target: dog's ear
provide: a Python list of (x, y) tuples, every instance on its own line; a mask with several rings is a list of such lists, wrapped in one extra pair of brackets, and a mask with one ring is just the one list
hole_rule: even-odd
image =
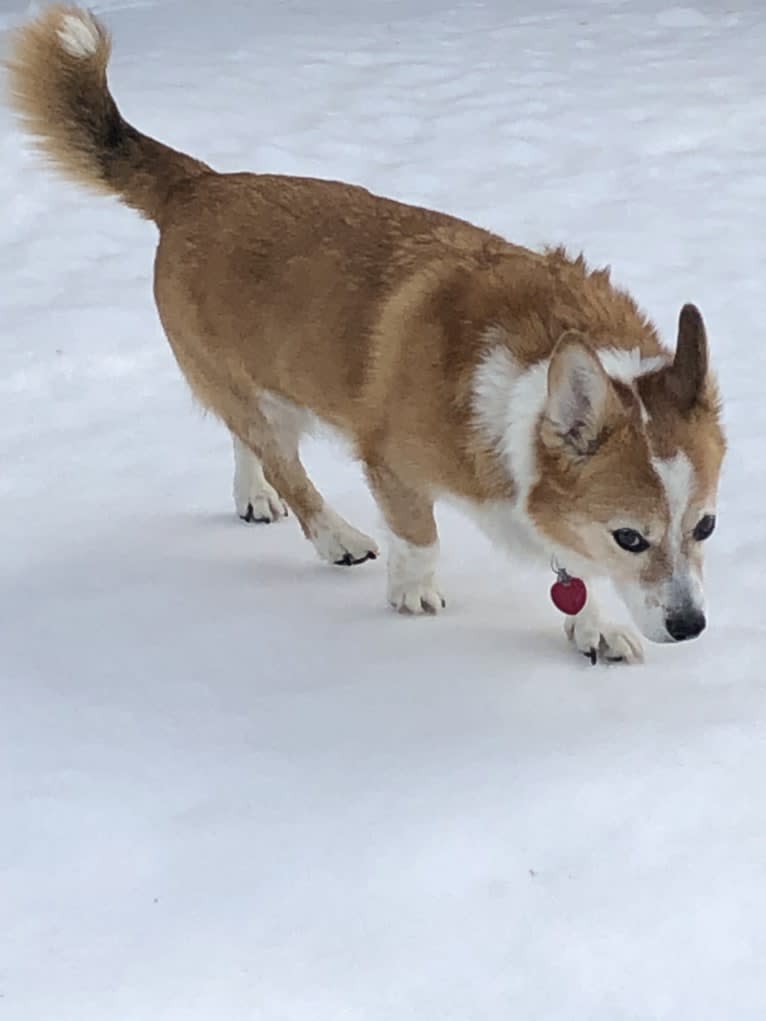
[(595, 451), (606, 428), (619, 406), (619, 401), (609, 378), (585, 337), (580, 332), (569, 330), (561, 336), (552, 353), (548, 373), (548, 394), (543, 415), (542, 436), (546, 446), (562, 448), (576, 457), (583, 457)]
[(702, 316), (696, 305), (686, 303), (681, 310), (679, 318), (677, 347), (674, 360), (666, 375), (666, 386), (675, 404), (681, 412), (688, 412), (704, 398), (708, 381), (709, 361), (707, 336)]

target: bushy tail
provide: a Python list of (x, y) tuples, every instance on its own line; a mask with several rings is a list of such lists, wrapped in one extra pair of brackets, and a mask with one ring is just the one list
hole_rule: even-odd
[(6, 64), (10, 79), (11, 102), (44, 155), (68, 178), (103, 193), (117, 194), (121, 200), (149, 219), (158, 221), (170, 189), (187, 179), (212, 172), (209, 167), (138, 132), (122, 118), (107, 85), (107, 66), (111, 50), (110, 36), (103, 24), (82, 8), (57, 4), (17, 30), (11, 40), (10, 56)]

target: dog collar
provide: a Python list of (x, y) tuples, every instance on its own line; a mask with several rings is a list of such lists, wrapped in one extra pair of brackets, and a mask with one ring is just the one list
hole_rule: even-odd
[(556, 557), (552, 557), (551, 565), (557, 579), (551, 587), (550, 592), (551, 600), (559, 611), (570, 616), (575, 616), (583, 609), (587, 601), (587, 589), (583, 580), (571, 575), (557, 563)]

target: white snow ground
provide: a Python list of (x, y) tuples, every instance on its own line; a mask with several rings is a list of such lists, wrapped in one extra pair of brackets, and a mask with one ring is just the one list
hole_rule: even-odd
[[(96, 3), (116, 33), (112, 84), (125, 113), (142, 128), (223, 168), (283, 171), (343, 178), (468, 217), (525, 244), (563, 241), (612, 266), (671, 338), (682, 301), (700, 302), (724, 388), (731, 448), (709, 560), (710, 631), (687, 648), (651, 648), (644, 668), (592, 668), (567, 648), (546, 592), (552, 578), (505, 561), (457, 514), (441, 512), (448, 613), (436, 620), (402, 621), (384, 608), (382, 561), (347, 573), (320, 566), (294, 524), (247, 528), (233, 517), (228, 436), (194, 409), (158, 325), (149, 290), (154, 229), (123, 208), (61, 184), (28, 157), (5, 109), (0, 112), (0, 530), (3, 560), (0, 581), (0, 1017), (9, 1021), (392, 1021), (647, 1021), (740, 1021), (766, 1018), (766, 699), (763, 660), (765, 361), (763, 340), (766, 28), (761, 3), (510, 0), (218, 0)], [(314, 441), (308, 459), (326, 495), (360, 527), (379, 533), (377, 515), (354, 467), (333, 447)], [(29, 8), (0, 0), (0, 29)]]

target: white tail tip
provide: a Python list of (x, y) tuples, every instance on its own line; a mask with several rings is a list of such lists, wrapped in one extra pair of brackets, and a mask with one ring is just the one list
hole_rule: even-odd
[(78, 14), (66, 14), (58, 31), (58, 36), (63, 48), (70, 56), (80, 59), (84, 59), (94, 56), (98, 49), (100, 38), (97, 26), (88, 13), (84, 11)]

